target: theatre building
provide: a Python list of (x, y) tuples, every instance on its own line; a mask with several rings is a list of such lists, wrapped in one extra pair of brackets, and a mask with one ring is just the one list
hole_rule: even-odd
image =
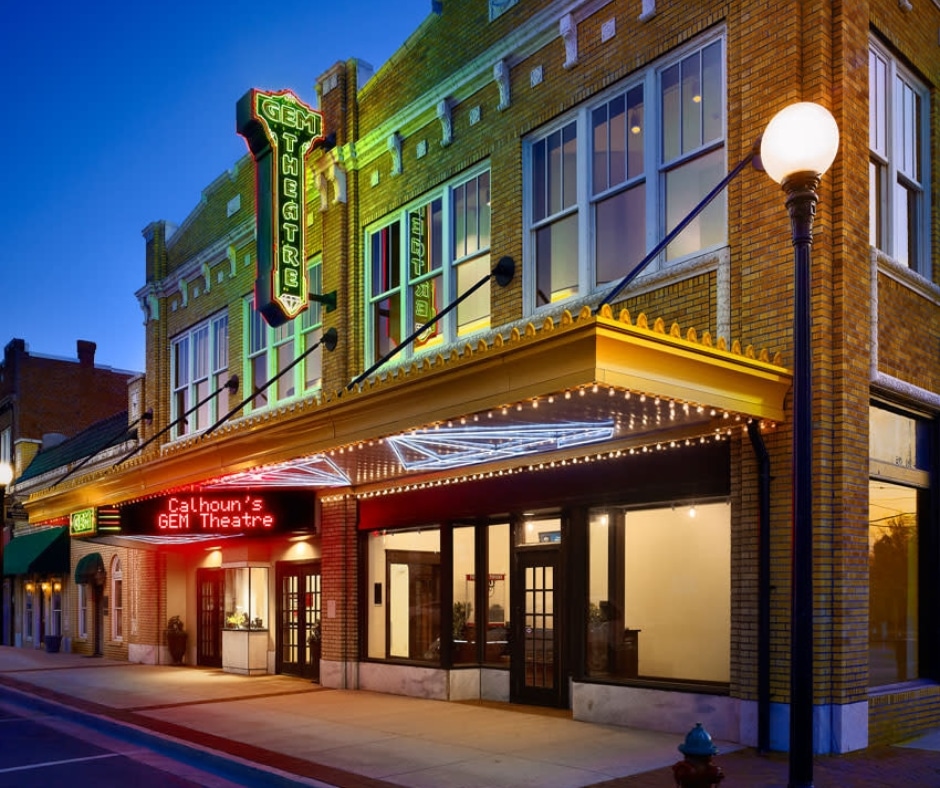
[[(249, 153), (212, 184), (180, 227), (157, 221), (145, 230), (147, 365), (143, 401), (154, 413), (131, 457), (27, 501), (31, 522), (95, 509), (98, 530), (72, 539), (72, 561), (109, 543), (149, 557), (144, 570), (123, 574), (122, 623), (130, 659), (170, 660), (164, 619), (180, 616), (189, 635), (185, 662), (249, 674), (279, 672), (311, 676), (325, 685), (451, 700), (478, 699), (569, 708), (577, 719), (685, 733), (698, 721), (716, 738), (786, 750), (792, 700), (790, 627), (794, 390), (811, 393), (811, 541), (811, 699), (817, 752), (843, 752), (910, 736), (940, 719), (940, 595), (928, 581), (940, 571), (937, 475), (940, 321), (935, 167), (940, 10), (935, 3), (503, 2), (444, 0), (377, 73), (355, 59), (326, 68), (312, 96), (248, 89), (233, 112)], [(783, 189), (756, 165), (754, 145), (778, 110), (801, 100), (828, 108), (840, 133), (836, 158), (819, 181), (807, 298), (795, 304), (794, 240)], [(811, 377), (794, 387), (795, 357), (809, 343)], [(813, 331), (797, 342), (793, 315), (809, 310)]]

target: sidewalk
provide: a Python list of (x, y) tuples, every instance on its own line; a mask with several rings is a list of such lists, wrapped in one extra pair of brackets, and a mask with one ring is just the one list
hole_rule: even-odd
[[(208, 669), (139, 665), (69, 654), (0, 647), (0, 686), (151, 733), (230, 755), (286, 774), (348, 788), (399, 786), (430, 788), (537, 786), (544, 788), (667, 788), (674, 785), (671, 766), (682, 757), (676, 748), (685, 736), (575, 722), (567, 712), (483, 703), (450, 703), (356, 691), (332, 690), (286, 676), (243, 677)], [(859, 753), (815, 759), (816, 788), (940, 787), (940, 730), (906, 746), (875, 748)], [(727, 775), (722, 786), (775, 787), (787, 785), (786, 754), (761, 755), (717, 741), (720, 753), (715, 760)]]

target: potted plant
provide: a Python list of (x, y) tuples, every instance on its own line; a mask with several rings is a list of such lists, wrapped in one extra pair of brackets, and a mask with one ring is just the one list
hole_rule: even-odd
[(170, 618), (167, 625), (166, 632), (167, 644), (173, 664), (182, 664), (186, 650), (187, 642), (187, 634), (179, 615)]

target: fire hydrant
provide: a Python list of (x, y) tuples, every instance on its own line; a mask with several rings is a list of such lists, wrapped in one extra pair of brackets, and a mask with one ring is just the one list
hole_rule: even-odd
[(672, 766), (676, 785), (680, 788), (708, 788), (718, 785), (724, 777), (721, 767), (711, 763), (711, 759), (718, 751), (710, 736), (700, 722), (695, 727), (688, 733), (684, 742), (678, 746), (679, 751), (685, 756), (684, 760), (678, 762)]

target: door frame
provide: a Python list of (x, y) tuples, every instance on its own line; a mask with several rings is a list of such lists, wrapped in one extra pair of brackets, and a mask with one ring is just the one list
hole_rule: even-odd
[[(564, 573), (565, 555), (562, 544), (549, 546), (527, 546), (515, 548), (513, 558), (513, 576), (511, 588), (511, 631), (510, 702), (515, 703), (560, 708), (567, 708), (569, 704), (568, 662), (567, 655), (569, 648), (565, 615), (565, 607), (561, 602), (564, 598), (565, 577)], [(553, 687), (535, 687), (526, 685), (525, 577), (527, 568), (540, 567), (552, 566), (553, 573), (552, 603), (553, 615), (553, 656), (552, 671)]]
[[(223, 617), (222, 610), (224, 591), (224, 570), (220, 568), (205, 567), (196, 569), (196, 613), (197, 619), (195, 652), (196, 650), (196, 664), (200, 666), (221, 668), (223, 663), (222, 646), (222, 639)], [(215, 615), (209, 617), (216, 619), (214, 628), (211, 621), (204, 621), (202, 605), (203, 600), (202, 588), (205, 583), (211, 583), (217, 588)], [(211, 637), (218, 657), (203, 650), (202, 646), (205, 641), (206, 636)], [(208, 625), (211, 631), (206, 633), (204, 629)]]
[[(277, 561), (275, 567), (275, 674), (295, 675), (316, 682), (320, 681), (320, 662), (322, 655), (322, 560), (309, 561)], [(316, 574), (320, 579), (316, 602), (312, 609), (317, 610), (321, 626), (318, 638), (312, 640), (307, 630), (307, 623), (304, 616), (298, 617), (297, 638), (298, 661), (285, 663), (283, 656), (284, 652), (285, 638), (283, 594), (283, 582), (286, 577), (296, 577), (299, 581)], [(307, 611), (306, 597), (300, 598), (302, 594), (307, 594), (305, 583), (298, 582), (298, 600), (297, 613)], [(298, 665), (298, 670), (284, 669), (285, 664), (291, 666)]]

